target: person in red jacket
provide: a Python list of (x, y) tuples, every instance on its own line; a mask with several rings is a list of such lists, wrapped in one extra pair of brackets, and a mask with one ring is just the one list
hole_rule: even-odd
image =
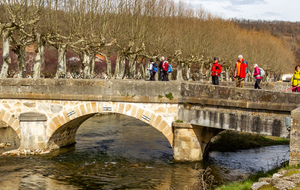
[(244, 81), (247, 74), (247, 65), (241, 54), (240, 56), (239, 54), (238, 59), (235, 65), (234, 77), (236, 81), (236, 87), (244, 88)]
[(211, 69), (212, 83), (214, 85), (219, 85), (219, 75), (222, 71), (222, 69), (221, 65), (218, 61), (218, 58), (216, 57), (215, 56), (213, 65)]

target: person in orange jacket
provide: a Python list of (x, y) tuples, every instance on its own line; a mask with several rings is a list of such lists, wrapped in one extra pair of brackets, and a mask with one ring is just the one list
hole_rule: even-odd
[(220, 63), (218, 62), (218, 58), (216, 57), (215, 56), (213, 65), (211, 69), (212, 83), (214, 85), (219, 85), (219, 75), (222, 71), (222, 67)]
[(234, 77), (236, 81), (236, 87), (244, 88), (244, 81), (247, 74), (247, 64), (245, 60), (244, 60), (242, 55), (240, 55), (239, 54), (238, 59), (235, 65), (234, 76)]

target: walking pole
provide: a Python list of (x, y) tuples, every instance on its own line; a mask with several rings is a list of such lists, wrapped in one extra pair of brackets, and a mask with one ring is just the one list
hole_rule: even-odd
[(298, 87), (299, 86), (294, 86), (296, 87), (292, 87), (285, 90), (282, 91), (284, 92), (290, 90), (291, 90)]

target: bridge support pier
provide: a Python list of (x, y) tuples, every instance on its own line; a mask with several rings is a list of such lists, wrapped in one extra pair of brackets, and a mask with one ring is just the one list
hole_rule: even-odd
[(298, 166), (296, 165), (300, 164), (300, 108), (297, 108), (291, 112), (291, 115), (293, 120), (290, 133), (290, 149), (289, 160), (289, 164), (293, 166)]
[(212, 138), (220, 132), (223, 130), (221, 129), (211, 128), (199, 126), (197, 126), (185, 123), (177, 123), (173, 122), (172, 126), (173, 128), (174, 140), (173, 145), (174, 159), (177, 161), (199, 161), (203, 160), (203, 155), (204, 157), (206, 147)]
[(31, 150), (38, 149), (44, 149), (46, 148), (47, 140), (47, 134), (46, 136), (47, 127), (46, 123), (47, 119), (46, 115), (40, 113), (32, 112), (27, 112), (29, 113), (25, 113), (21, 114), (19, 118), (20, 122), (21, 136), (20, 149), (27, 149)]

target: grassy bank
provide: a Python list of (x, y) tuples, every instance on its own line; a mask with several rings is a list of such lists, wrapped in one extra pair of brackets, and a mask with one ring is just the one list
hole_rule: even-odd
[(254, 182), (256, 182), (260, 179), (258, 178), (267, 177), (272, 177), (273, 174), (279, 171), (281, 168), (278, 168), (271, 170), (265, 173), (261, 172), (258, 173), (254, 175), (249, 176), (247, 180), (239, 182), (234, 182), (220, 186), (214, 189), (217, 190), (249, 190)]
[[(287, 176), (293, 174), (294, 170), (300, 168), (300, 165), (293, 167), (288, 165), (288, 162), (286, 162), (282, 164), (282, 167), (276, 168), (265, 173), (261, 172), (254, 175), (249, 176), (247, 180), (240, 182), (235, 182), (227, 184), (214, 188), (214, 190), (249, 190), (254, 182), (257, 182), (259, 179), (260, 178), (266, 177), (271, 178), (273, 174), (278, 172), (280, 170), (288, 170), (290, 171)], [(276, 189), (272, 187), (267, 188), (261, 188), (271, 190)]]
[(224, 131), (219, 134), (214, 138), (213, 138), (209, 148), (209, 152), (210, 151), (231, 152), (243, 149), (259, 148), (260, 147), (275, 145), (288, 145), (289, 143), (289, 139), (285, 138), (276, 137), (259, 135), (233, 131)]

